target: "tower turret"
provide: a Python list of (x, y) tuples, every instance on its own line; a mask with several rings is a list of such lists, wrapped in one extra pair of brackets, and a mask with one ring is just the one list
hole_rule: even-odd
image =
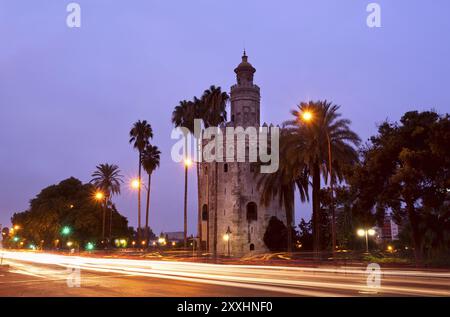
[(235, 126), (241, 126), (245, 127), (250, 126), (259, 126), (260, 122), (260, 90), (258, 86), (254, 85), (253, 81), (256, 70), (248, 61), (248, 57), (244, 51), (241, 62), (235, 69), (237, 84), (231, 87), (231, 120)]

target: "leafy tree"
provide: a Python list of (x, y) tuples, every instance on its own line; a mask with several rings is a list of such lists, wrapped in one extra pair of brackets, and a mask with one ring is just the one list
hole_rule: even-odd
[(264, 235), (263, 240), (265, 244), (270, 251), (282, 251), (286, 250), (287, 246), (287, 228), (285, 224), (275, 216), (272, 216), (270, 219)]
[[(378, 135), (372, 137), (363, 152), (363, 165), (354, 169), (353, 186), (357, 191), (359, 206), (366, 210), (375, 209), (378, 219), (383, 218), (386, 210), (391, 209), (397, 222), (407, 219), (411, 229), (411, 238), (413, 245), (416, 262), (420, 264), (423, 259), (425, 237), (423, 228), (428, 228), (435, 221), (440, 224), (436, 229), (438, 234), (445, 231), (450, 216), (448, 206), (449, 197), (447, 190), (450, 186), (450, 159), (448, 153), (448, 144), (450, 144), (450, 123), (449, 116), (439, 116), (436, 112), (430, 111), (420, 112), (412, 111), (404, 114), (399, 123), (385, 122), (378, 127)], [(443, 239), (438, 237), (437, 241), (441, 244)]]
[(298, 235), (298, 239), (300, 242), (302, 246), (302, 250), (308, 251), (312, 251), (313, 249), (313, 244), (312, 225), (312, 221), (307, 221), (302, 218), (298, 226), (299, 230)]
[[(16, 225), (20, 225), (21, 229), (19, 235), (22, 240), (48, 248), (54, 246), (55, 240), (62, 240), (61, 229), (65, 226), (69, 226), (71, 229), (70, 239), (76, 241), (82, 246), (89, 241), (97, 241), (102, 238), (101, 231), (101, 221), (103, 209), (93, 198), (95, 191), (94, 185), (90, 184), (82, 184), (79, 180), (72, 177), (62, 181), (56, 185), (52, 185), (43, 189), (36, 197), (31, 200), (29, 209), (23, 212), (16, 213), (11, 217), (11, 222)], [(128, 226), (128, 222), (126, 218), (119, 214), (114, 205), (112, 204), (108, 206), (109, 211), (114, 214), (112, 226), (115, 233), (121, 237), (132, 237), (132, 231)]]

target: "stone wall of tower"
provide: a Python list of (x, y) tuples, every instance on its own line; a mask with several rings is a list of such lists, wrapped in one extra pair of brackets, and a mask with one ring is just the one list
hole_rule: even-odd
[[(233, 255), (242, 255), (251, 251), (260, 252), (267, 251), (263, 239), (270, 217), (275, 216), (286, 224), (286, 218), (284, 208), (278, 204), (278, 199), (274, 199), (268, 206), (263, 206), (260, 202), (261, 194), (257, 187), (257, 183), (253, 169), (258, 167), (248, 161), (248, 151), (246, 162), (232, 162), (202, 163), (200, 171), (200, 200), (202, 208), (202, 219), (201, 240), (209, 252), (214, 252), (214, 245), (216, 245), (218, 254), (228, 254), (228, 242), (223, 239), (229, 227), (231, 232), (230, 251)], [(248, 62), (245, 53), (240, 64), (235, 70), (237, 77), (237, 84), (231, 87), (231, 120), (225, 126), (242, 127), (253, 127), (258, 128), (260, 124), (260, 88), (252, 83), (255, 70)], [(252, 216), (256, 208), (256, 217), (249, 219), (248, 215)], [(226, 143), (225, 127), (223, 127), (224, 143)], [(215, 226), (215, 217), (218, 218)]]

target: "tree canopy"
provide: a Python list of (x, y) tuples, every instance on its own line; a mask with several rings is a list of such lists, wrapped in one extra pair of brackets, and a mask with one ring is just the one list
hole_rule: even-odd
[[(28, 210), (14, 214), (11, 219), (12, 223), (20, 226), (21, 230), (16, 234), (20, 236), (21, 241), (26, 241), (27, 244), (41, 245), (44, 247), (49, 247), (54, 246), (54, 241), (61, 238), (61, 229), (66, 226), (70, 228), (70, 238), (81, 246), (88, 241), (98, 241), (101, 237), (102, 214), (103, 210), (101, 204), (94, 199), (95, 187), (91, 184), (84, 184), (78, 179), (72, 177), (62, 181), (58, 184), (44, 188), (37, 196), (30, 201), (30, 206)], [(133, 230), (129, 228), (127, 219), (118, 212), (114, 204), (107, 205), (108, 211), (113, 213), (113, 231), (117, 236), (126, 237), (132, 237)]]

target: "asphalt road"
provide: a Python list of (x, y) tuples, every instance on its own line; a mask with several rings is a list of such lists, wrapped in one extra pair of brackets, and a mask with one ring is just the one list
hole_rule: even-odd
[[(9, 269), (0, 269), (0, 296), (161, 296), (165, 297), (172, 296), (192, 297), (199, 296), (225, 297), (230, 296), (238, 297), (255, 296), (260, 297), (283, 296), (450, 296), (450, 271), (434, 270), (405, 270), (381, 268), (380, 274), (371, 275), (366, 271), (366, 267), (355, 268), (343, 267), (279, 267), (244, 265), (230, 265), (161, 261), (134, 260), (111, 258), (98, 258), (49, 254), (44, 253), (0, 251), (3, 256), (3, 264), (9, 265)], [(372, 277), (368, 284), (367, 277)]]

